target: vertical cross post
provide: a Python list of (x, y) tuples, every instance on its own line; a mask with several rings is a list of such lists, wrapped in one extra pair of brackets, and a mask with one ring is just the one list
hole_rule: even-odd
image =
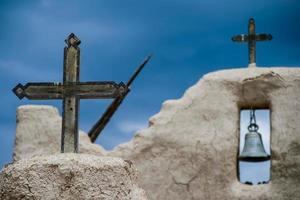
[(248, 35), (249, 39), (248, 40), (249, 56), (249, 61), (250, 65), (252, 63), (256, 63), (256, 48), (255, 31), (255, 23), (253, 18), (252, 17), (249, 21), (248, 28)]
[(257, 35), (255, 31), (255, 22), (253, 18), (251, 18), (249, 19), (248, 30), (248, 35), (244, 35), (244, 34), (233, 36), (232, 39), (235, 42), (246, 42), (248, 43), (249, 59), (249, 64), (255, 64), (256, 62), (256, 41), (265, 41), (273, 39), (271, 34), (259, 34)]
[[(79, 101), (78, 97), (74, 96), (75, 95), (71, 95), (63, 98), (63, 112), (61, 142), (61, 152), (78, 152), (78, 117)], [(73, 85), (79, 82), (80, 58), (80, 48), (78, 47), (81, 41), (73, 34), (70, 34), (66, 41), (67, 47), (64, 48), (64, 62), (63, 85)]]

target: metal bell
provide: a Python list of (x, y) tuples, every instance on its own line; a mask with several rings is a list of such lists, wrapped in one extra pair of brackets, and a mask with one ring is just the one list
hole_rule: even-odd
[[(250, 161), (255, 162), (268, 160), (271, 158), (270, 157), (266, 152), (263, 145), (261, 134), (257, 132), (259, 128), (257, 124), (256, 124), (254, 111), (252, 111), (250, 122), (250, 124), (248, 127), (249, 132), (245, 135), (245, 144), (242, 152), (239, 157), (239, 160), (246, 161)], [(254, 118), (254, 123), (252, 123), (252, 121)]]

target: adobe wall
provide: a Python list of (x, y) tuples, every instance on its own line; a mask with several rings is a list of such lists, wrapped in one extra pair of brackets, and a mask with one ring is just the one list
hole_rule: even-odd
[(45, 200), (60, 199), (68, 200), (77, 199), (125, 200), (147, 200), (145, 193), (137, 184), (137, 173), (130, 161), (125, 161), (120, 158), (98, 156), (86, 154), (63, 153), (65, 154), (60, 154), (40, 156), (36, 156), (31, 158), (22, 159), (7, 166), (0, 173), (0, 200), (27, 199), (41, 199)]
[[(127, 160), (131, 160), (140, 173), (139, 186), (146, 190), (148, 198), (154, 200), (195, 200), (258, 199), (287, 200), (300, 199), (300, 122), (300, 68), (258, 68), (252, 67), (248, 68), (219, 71), (207, 74), (196, 84), (187, 90), (181, 99), (164, 102), (161, 111), (150, 119), (150, 127), (144, 130), (139, 131), (133, 140), (128, 143), (120, 145), (113, 152), (106, 152), (100, 147), (96, 147), (87, 140), (82, 139), (86, 153), (117, 156)], [(239, 142), (239, 112), (241, 108), (251, 108), (271, 108), (271, 143), (272, 157), (271, 180), (269, 184), (253, 186), (245, 185), (238, 182), (237, 167), (237, 158)], [(36, 155), (51, 154), (59, 149), (61, 119), (57, 113), (49, 113), (49, 107), (41, 109), (28, 106), (19, 108), (18, 114), (17, 135), (15, 158), (28, 158)], [(45, 143), (56, 146), (44, 148)], [(86, 138), (86, 134), (80, 137)]]
[[(187, 90), (181, 99), (164, 101), (161, 111), (150, 119), (150, 127), (139, 132), (131, 142), (121, 145), (109, 154), (131, 160), (141, 173), (140, 186), (145, 189), (150, 199), (155, 200), (175, 200), (210, 199), (214, 200), (235, 199), (262, 199), (283, 200), (300, 199), (300, 117), (300, 70), (296, 68), (251, 68), (218, 71), (205, 75), (198, 83)], [(239, 112), (241, 108), (249, 108), (253, 106), (259, 108), (271, 108), (271, 143), (272, 157), (271, 180), (269, 184), (253, 186), (246, 185), (239, 183), (237, 173), (237, 159), (239, 140)]]

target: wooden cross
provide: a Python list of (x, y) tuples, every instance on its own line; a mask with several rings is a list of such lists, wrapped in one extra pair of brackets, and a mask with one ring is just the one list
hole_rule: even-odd
[(110, 81), (108, 82), (100, 81), (102, 82), (80, 82), (79, 79), (80, 57), (80, 48), (78, 47), (81, 42), (78, 37), (76, 37), (72, 32), (65, 41), (67, 45), (64, 49), (64, 64), (63, 83), (54, 83), (50, 82), (38, 83), (27, 83), (24, 87), (22, 84), (18, 84), (12, 91), (21, 99), (25, 97), (32, 100), (55, 99), (63, 99), (63, 115), (62, 124), (61, 147), (61, 152), (73, 152), (78, 153), (78, 127), (79, 105), (80, 99), (97, 99), (116, 98), (121, 96), (126, 93), (128, 89), (126, 85), (122, 82), (118, 84)]
[(265, 41), (273, 39), (271, 34), (258, 34), (258, 36), (255, 32), (255, 22), (253, 18), (250, 18), (249, 20), (248, 31), (248, 35), (244, 35), (244, 34), (234, 36), (232, 39), (235, 42), (248, 42), (249, 56), (249, 64), (256, 63), (256, 41)]

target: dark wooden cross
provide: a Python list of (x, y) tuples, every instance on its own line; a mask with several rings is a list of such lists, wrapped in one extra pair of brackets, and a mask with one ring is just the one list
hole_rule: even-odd
[(78, 127), (79, 105), (80, 99), (96, 99), (117, 98), (126, 93), (128, 89), (126, 85), (122, 82), (118, 84), (110, 81), (106, 82), (103, 81), (99, 82), (80, 82), (79, 79), (80, 57), (80, 48), (78, 47), (81, 42), (78, 37), (76, 37), (72, 32), (65, 41), (67, 45), (64, 49), (64, 64), (63, 83), (43, 82), (45, 83), (27, 83), (24, 87), (22, 84), (18, 84), (12, 91), (21, 99), (25, 97), (32, 100), (55, 99), (63, 99), (63, 115), (62, 124), (61, 147), (61, 152), (73, 152), (78, 153)]
[(250, 18), (249, 20), (248, 31), (248, 35), (244, 35), (244, 34), (234, 36), (232, 39), (235, 42), (248, 42), (249, 56), (249, 64), (256, 63), (256, 41), (265, 41), (273, 39), (271, 34), (258, 34), (258, 36), (255, 32), (255, 22), (253, 18)]

